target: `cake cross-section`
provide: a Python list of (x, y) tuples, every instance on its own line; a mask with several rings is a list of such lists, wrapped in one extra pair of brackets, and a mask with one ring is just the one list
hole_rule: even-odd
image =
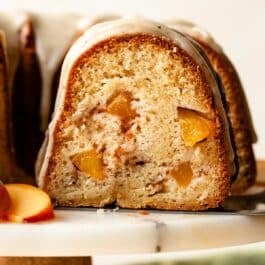
[(54, 115), (38, 159), (37, 176), (38, 184), (61, 206), (91, 206), (100, 207), (114, 203), (120, 207), (133, 208), (147, 208), (181, 210), (201, 210), (219, 206), (228, 195), (233, 173), (233, 152), (230, 141), (229, 126), (221, 98), (216, 76), (209, 63), (190, 39), (176, 31), (156, 23), (140, 19), (123, 19), (96, 25), (88, 30), (71, 48), (64, 61)]

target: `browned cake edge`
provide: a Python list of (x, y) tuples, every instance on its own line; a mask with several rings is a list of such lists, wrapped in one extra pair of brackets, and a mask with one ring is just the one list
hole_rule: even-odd
[(238, 74), (235, 68), (229, 59), (225, 54), (216, 51), (204, 42), (199, 41), (210, 60), (215, 70), (220, 77), (224, 88), (225, 97), (228, 104), (228, 115), (231, 125), (233, 131), (236, 150), (239, 162), (239, 169), (238, 176), (231, 188), (231, 193), (236, 194), (241, 193), (255, 183), (256, 175), (256, 163), (252, 145), (257, 140), (246, 97)]

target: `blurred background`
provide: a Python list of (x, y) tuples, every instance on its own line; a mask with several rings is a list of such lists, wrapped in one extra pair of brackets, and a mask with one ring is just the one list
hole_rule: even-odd
[(64, 12), (85, 13), (89, 15), (95, 15), (105, 13), (109, 13), (141, 15), (155, 19), (181, 18), (193, 21), (212, 33), (216, 40), (223, 46), (224, 50), (236, 67), (239, 73), (247, 95), (250, 108), (259, 140), (255, 146), (256, 156), (259, 158), (265, 158), (265, 79), (265, 50), (265, 0), (205, 0), (108, 0), (65, 0), (61, 1), (47, 0), (40, 1), (34, 0), (10, 0), (6, 1), (0, 0), (0, 10), (11, 9), (21, 9), (40, 12)]

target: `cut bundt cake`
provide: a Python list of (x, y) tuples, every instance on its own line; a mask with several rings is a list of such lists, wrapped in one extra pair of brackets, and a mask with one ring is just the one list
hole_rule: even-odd
[(219, 91), (220, 87), (216, 75), (205, 56), (192, 41), (182, 34), (160, 24), (139, 19), (123, 19), (96, 25), (89, 30), (75, 43), (66, 56), (63, 66), (53, 119), (49, 126), (46, 139), (40, 151), (36, 167), (37, 180), (40, 187), (44, 189), (58, 204), (66, 206), (104, 206), (115, 202), (120, 207), (135, 208), (143, 208), (200, 210), (219, 206), (228, 194), (234, 170), (234, 154), (230, 143), (229, 127)]
[(213, 67), (218, 74), (224, 87), (224, 93), (228, 106), (228, 116), (231, 124), (239, 165), (239, 170), (238, 175), (232, 186), (232, 193), (239, 193), (245, 190), (255, 182), (256, 172), (256, 165), (252, 145), (256, 142), (257, 138), (253, 126), (249, 109), (242, 85), (236, 70), (229, 59), (224, 53), (222, 49), (214, 40), (209, 33), (190, 22), (178, 20), (174, 20), (172, 21), (168, 21), (167, 25), (190, 36), (199, 43), (206, 53)]
[[(172, 30), (135, 18), (121, 21), (131, 21), (129, 26), (122, 26), (123, 22), (114, 21), (98, 26), (79, 40), (69, 54), (62, 74), (59, 94), (73, 95), (73, 100), (60, 96), (55, 107), (55, 116), (45, 141), (51, 149), (42, 148), (37, 164), (40, 171), (39, 179), (42, 186), (53, 194), (58, 185), (63, 192), (58, 198), (59, 191), (53, 197), (63, 205), (103, 205), (114, 202), (125, 207), (144, 207), (186, 209), (201, 209), (220, 204), (228, 189), (225, 185), (216, 195), (215, 200), (208, 191), (202, 192), (206, 175), (212, 175), (212, 171), (206, 170), (207, 160), (200, 166), (201, 154), (206, 152), (220, 159), (220, 154), (214, 151), (217, 147), (216, 140), (225, 142), (222, 159), (226, 156), (230, 136), (236, 155), (235, 162), (239, 164), (239, 173), (235, 181), (235, 172), (231, 189), (232, 193), (241, 193), (255, 181), (256, 170), (252, 146), (256, 138), (243, 89), (235, 69), (220, 47), (207, 32), (188, 22), (178, 21), (164, 21)], [(12, 182), (11, 178), (21, 182), (32, 182), (34, 162), (52, 112), (60, 76), (62, 62), (68, 49), (84, 31), (97, 23), (119, 19), (116, 15), (91, 16), (66, 14), (38, 14), (23, 12), (0, 12), (1, 49), (5, 52), (1, 52), (0, 131), (0, 176)], [(104, 180), (94, 181), (91, 171), (82, 170), (83, 165), (98, 172), (103, 171), (98, 176)], [(220, 100), (214, 87), (223, 87), (224, 107), (220, 106)], [(188, 196), (184, 201), (184, 194), (192, 194), (193, 198), (202, 191), (195, 208)], [(225, 140), (220, 136), (219, 128), (230, 130), (230, 134)], [(170, 120), (168, 107), (173, 107), (174, 98), (176, 110), (174, 118)], [(202, 70), (210, 89), (202, 88), (203, 77), (198, 77)], [(218, 172), (209, 181), (216, 184), (221, 178)], [(213, 102), (211, 108), (204, 102), (204, 98)], [(69, 132), (69, 138), (60, 134), (61, 130)], [(228, 115), (228, 122), (224, 124), (225, 119), (224, 108)], [(90, 43), (80, 49), (81, 41)], [(75, 72), (77, 77), (65, 81)], [(214, 98), (208, 95), (208, 90), (212, 91)], [(178, 63), (175, 68), (172, 66), (175, 59)], [(66, 169), (62, 170), (60, 163), (64, 163)], [(4, 34), (8, 45), (3, 44)], [(216, 126), (217, 116), (220, 127)], [(161, 113), (157, 114), (157, 108), (161, 109)], [(104, 55), (109, 59), (103, 62)], [(81, 69), (81, 56), (84, 64)], [(195, 129), (189, 125), (197, 124)], [(57, 150), (56, 154), (48, 150)], [(76, 69), (76, 65), (80, 68), (79, 73)], [(225, 161), (222, 168), (227, 168)], [(216, 135), (211, 132), (217, 130)], [(216, 145), (212, 145), (211, 138)], [(132, 190), (129, 197), (128, 190)]]

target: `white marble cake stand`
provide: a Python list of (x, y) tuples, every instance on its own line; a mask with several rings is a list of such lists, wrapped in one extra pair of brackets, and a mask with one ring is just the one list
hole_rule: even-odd
[(261, 241), (265, 241), (265, 216), (208, 215), (198, 214), (182, 214), (170, 212), (159, 212), (149, 211), (148, 215), (135, 211), (127, 211), (123, 210), (117, 212), (89, 210), (56, 210), (56, 220), (35, 224), (25, 224), (3, 223), (0, 226), (0, 256), (89, 256), (111, 254), (119, 254), (148, 253), (204, 249), (237, 245)]

